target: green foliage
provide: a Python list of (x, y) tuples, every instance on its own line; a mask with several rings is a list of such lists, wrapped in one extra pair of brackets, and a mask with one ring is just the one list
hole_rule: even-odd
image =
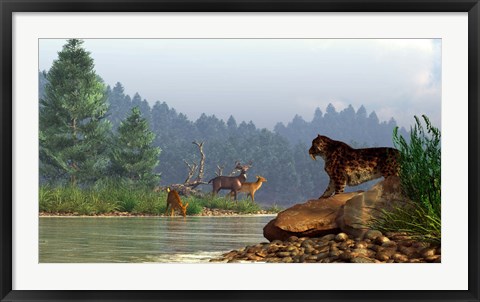
[(118, 202), (110, 198), (106, 199), (102, 198), (104, 194), (93, 190), (83, 190), (76, 187), (70, 186), (53, 188), (48, 186), (41, 186), (40, 188), (39, 201), (40, 199), (39, 205), (40, 211), (52, 213), (88, 215), (110, 213), (118, 210)]
[(426, 130), (422, 125), (421, 121), (415, 116), (416, 125), (411, 129), (409, 142), (403, 137), (398, 135), (398, 128), (395, 128), (393, 140), (395, 145), (401, 152), (400, 165), (401, 165), (400, 176), (404, 193), (412, 200), (421, 203), (424, 208), (440, 217), (441, 193), (441, 158), (440, 133), (439, 129), (433, 127), (427, 117), (423, 114), (423, 118), (426, 125)]
[(42, 177), (53, 182), (68, 182), (72, 184), (92, 182), (103, 176), (108, 164), (107, 150), (110, 127), (110, 122), (104, 118), (108, 107), (106, 102), (104, 85), (94, 71), (94, 64), (90, 54), (82, 48), (83, 41), (71, 38), (58, 54), (58, 59), (54, 61), (52, 68), (47, 72), (44, 94), (40, 102), (40, 168)]
[(247, 199), (243, 200), (234, 201), (229, 198), (221, 197), (206, 197), (204, 198), (194, 198), (196, 202), (200, 204), (201, 206), (206, 207), (212, 209), (216, 209), (229, 210), (244, 214), (251, 214), (256, 213), (261, 210), (260, 205)]
[(409, 142), (397, 133), (399, 129), (395, 129), (393, 139), (395, 145), (401, 153), (400, 162), (400, 178), (405, 195), (413, 202), (405, 207), (396, 207), (390, 210), (383, 210), (380, 216), (370, 222), (370, 227), (384, 231), (403, 231), (408, 233), (416, 239), (439, 243), (441, 239), (441, 143), (440, 139), (441, 135), (439, 129), (432, 126), (428, 118), (423, 115), (423, 119), (426, 125), (424, 129), (419, 118), (415, 117), (416, 125), (411, 129)]
[(118, 132), (112, 152), (112, 167), (113, 173), (116, 177), (125, 178), (152, 188), (159, 181), (159, 177), (153, 173), (153, 169), (158, 165), (158, 157), (160, 153), (160, 148), (152, 146), (155, 135), (149, 129), (148, 121), (142, 117), (139, 108), (135, 107), (131, 109), (131, 114), (122, 122), (118, 128)]
[(276, 204), (271, 205), (271, 206), (266, 208), (265, 210), (270, 213), (278, 213), (284, 210), (284, 208), (275, 203)]
[(201, 213), (203, 209), (204, 206), (197, 200), (194, 198), (190, 198), (188, 199), (182, 200), (182, 201), (184, 204), (188, 202), (188, 203), (187, 212), (186, 210), (187, 215), (196, 215)]
[(382, 210), (381, 214), (378, 218), (370, 220), (370, 224), (373, 228), (383, 232), (388, 232), (392, 231), (397, 232), (406, 232), (415, 240), (437, 243), (441, 243), (441, 221), (440, 217), (429, 211), (424, 207), (421, 204), (413, 202), (413, 203), (400, 207), (396, 207), (390, 210)]
[[(109, 214), (115, 212), (127, 212), (132, 214), (145, 215), (161, 215), (165, 213), (167, 196), (166, 191), (156, 192), (135, 187), (130, 187), (124, 181), (118, 180), (110, 180), (85, 189), (71, 186), (57, 187), (47, 186), (40, 186), (39, 196), (40, 202), (39, 208), (41, 212), (51, 213), (66, 214), (92, 215), (97, 214)], [(262, 209), (258, 204), (249, 200), (244, 200), (236, 202), (222, 197), (213, 198), (209, 197), (202, 198), (191, 196), (189, 197), (182, 197), (182, 203), (189, 203), (187, 210), (187, 215), (191, 215), (200, 214), (204, 208), (229, 210), (244, 214), (256, 213)]]

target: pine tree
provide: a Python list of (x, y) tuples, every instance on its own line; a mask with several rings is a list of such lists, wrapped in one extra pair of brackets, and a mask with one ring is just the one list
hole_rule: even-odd
[(45, 86), (44, 96), (40, 101), (40, 160), (41, 178), (56, 182), (64, 182), (68, 181), (72, 184), (91, 182), (103, 176), (108, 163), (107, 149), (109, 144), (108, 139), (111, 127), (110, 123), (104, 118), (108, 108), (105, 95), (105, 86), (95, 72), (94, 67), (94, 62), (89, 53), (82, 47), (83, 41), (71, 38), (63, 47), (46, 76), (47, 82)]
[(155, 134), (149, 129), (148, 121), (143, 117), (138, 106), (131, 109), (131, 114), (122, 122), (118, 128), (118, 135), (116, 138), (115, 147), (112, 152), (112, 168), (115, 175), (121, 178), (127, 179), (136, 184), (150, 186), (157, 184), (160, 178), (153, 172), (158, 163), (158, 157), (161, 151), (160, 148), (151, 146), (155, 138)]
[(121, 121), (125, 119), (128, 115), (132, 107), (130, 97), (124, 94), (124, 89), (123, 85), (118, 81), (113, 88), (107, 87), (107, 94), (108, 98), (107, 99), (109, 103), (109, 109), (107, 115), (112, 124), (113, 129), (117, 129)]

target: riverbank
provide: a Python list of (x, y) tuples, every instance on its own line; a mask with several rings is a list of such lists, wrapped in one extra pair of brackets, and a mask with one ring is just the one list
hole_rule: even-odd
[[(39, 214), (40, 217), (170, 217), (170, 215), (161, 214), (141, 213), (137, 213), (116, 211), (107, 213), (94, 213), (86, 215), (76, 212), (49, 212), (41, 211)], [(233, 216), (274, 216), (278, 213), (266, 210), (262, 210), (256, 211), (252, 213), (243, 213), (238, 211), (204, 207), (201, 212), (197, 214), (188, 215), (186, 216), (198, 217)], [(177, 212), (174, 216), (180, 216)]]
[(350, 238), (346, 233), (332, 234), (317, 238), (298, 237), (293, 236), (284, 241), (277, 240), (261, 243), (225, 253), (220, 257), (212, 259), (209, 262), (225, 262), (229, 263), (244, 262), (289, 263), (441, 263), (441, 249), (439, 245), (412, 240), (406, 233), (389, 233), (383, 234), (378, 231), (368, 231), (362, 240)]
[[(41, 186), (39, 196), (39, 207), (40, 213), (48, 213), (48, 215), (61, 216), (141, 216), (162, 216), (166, 210), (167, 193), (163, 191), (157, 192), (141, 189), (136, 189), (128, 190), (128, 188), (111, 187), (94, 189), (82, 189), (75, 187), (55, 187)], [(235, 215), (235, 213), (249, 214), (264, 213), (277, 213), (283, 209), (274, 204), (268, 208), (263, 207), (258, 203), (248, 199), (233, 201), (223, 196), (219, 196), (213, 197), (208, 195), (203, 197), (195, 196), (181, 197), (182, 204), (189, 204), (186, 211), (186, 215), (195, 216)]]

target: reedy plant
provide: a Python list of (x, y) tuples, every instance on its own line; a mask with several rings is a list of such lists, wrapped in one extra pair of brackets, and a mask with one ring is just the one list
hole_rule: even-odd
[(441, 135), (439, 129), (432, 126), (428, 118), (422, 114), (426, 127), (425, 129), (417, 116), (415, 116), (416, 124), (411, 130), (409, 143), (405, 138), (398, 134), (398, 126), (394, 130), (393, 142), (396, 148), (400, 150), (401, 155), (400, 160), (400, 176), (402, 185), (405, 195), (415, 202), (419, 202), (430, 213), (440, 216), (441, 212), (441, 145)]
[(425, 127), (417, 116), (415, 116), (415, 125), (411, 129), (409, 142), (398, 133), (398, 127), (394, 128), (393, 137), (394, 146), (400, 151), (400, 174), (401, 185), (404, 195), (412, 201), (401, 207), (397, 206), (390, 209), (383, 209), (379, 215), (368, 223), (369, 227), (377, 229), (381, 231), (406, 232), (415, 239), (425, 241), (440, 243), (441, 239), (441, 134), (438, 128), (433, 126), (427, 116), (422, 115)]

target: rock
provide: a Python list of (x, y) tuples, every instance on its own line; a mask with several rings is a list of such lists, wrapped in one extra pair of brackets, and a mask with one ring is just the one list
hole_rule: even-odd
[(296, 236), (290, 236), (287, 241), (292, 242), (294, 242), (298, 240), (299, 238)]
[(363, 241), (359, 241), (355, 243), (354, 248), (363, 249), (368, 248), (369, 245), (365, 242)]
[(410, 247), (400, 246), (398, 249), (398, 251), (404, 254), (410, 258), (413, 258), (418, 255), (417, 249), (411, 246)]
[(431, 255), (433, 256), (429, 256), (424, 259), (428, 262), (433, 262), (440, 263), (441, 261), (441, 255)]
[(267, 256), (267, 251), (263, 250), (259, 251), (258, 251), (254, 254), (256, 255), (263, 258)]
[(340, 242), (346, 241), (349, 238), (347, 234), (345, 233), (340, 233), (335, 236), (335, 241)]
[(385, 248), (395, 248), (396, 250), (397, 246), (397, 243), (394, 241), (387, 241), (381, 244), (381, 246)]
[(382, 252), (378, 252), (376, 255), (376, 259), (380, 260), (381, 261), (386, 261), (390, 259), (390, 257), (386, 252), (385, 254), (382, 250)]
[(386, 243), (391, 241), (390, 240), (389, 238), (382, 235), (383, 236), (380, 236), (375, 239), (375, 243), (380, 244)]
[(276, 255), (278, 257), (284, 258), (285, 257), (290, 257), (291, 255), (291, 253), (289, 252), (277, 252)]
[[(365, 192), (362, 192), (355, 195), (349, 200), (347, 200), (339, 212), (336, 221), (342, 231), (356, 238), (361, 238), (368, 230), (368, 223), (372, 218), (376, 218), (383, 209), (388, 209), (394, 206), (405, 204), (407, 199), (402, 195), (401, 188), (400, 178), (396, 176), (390, 176), (374, 185), (372, 188)], [(374, 238), (369, 238), (373, 240)]]
[(350, 251), (348, 251), (344, 252), (345, 253), (339, 255), (339, 257), (340, 259), (345, 261), (349, 261), (354, 258), (358, 256), (358, 254)]
[(364, 234), (364, 238), (369, 240), (373, 241), (379, 237), (384, 235), (379, 231), (377, 230), (369, 230)]
[(436, 252), (436, 249), (434, 248), (426, 248), (422, 250), (421, 251), (420, 253), (423, 258), (427, 258), (433, 256), (435, 256)]
[(326, 235), (320, 238), (319, 241), (324, 242), (330, 241), (334, 239), (335, 237), (335, 235), (333, 234), (330, 234)]
[(285, 263), (291, 263), (293, 262), (293, 258), (291, 257), (286, 257), (281, 260), (281, 261)]
[(247, 256), (248, 260), (259, 261), (263, 261), (264, 259), (264, 257), (260, 257), (254, 254), (247, 254)]
[(370, 257), (374, 257), (376, 253), (374, 251), (367, 249), (356, 249), (352, 250), (352, 253), (355, 253), (360, 256)]
[(317, 237), (329, 234), (336, 234), (340, 231), (336, 221), (339, 211), (346, 201), (359, 194), (357, 191), (353, 193), (344, 193), (335, 195), (326, 199), (317, 200), (310, 200), (305, 203), (295, 205), (279, 213), (276, 218), (271, 221), (264, 227), (263, 231), (264, 237), (271, 241), (276, 239), (285, 240), (292, 236), (303, 237)]
[(403, 263), (408, 261), (409, 260), (407, 256), (399, 253), (395, 253), (392, 258), (393, 258), (394, 261), (399, 263)]
[(374, 263), (376, 262), (372, 259), (366, 257), (358, 256), (360, 257), (355, 257), (350, 260), (350, 262), (355, 263)]

